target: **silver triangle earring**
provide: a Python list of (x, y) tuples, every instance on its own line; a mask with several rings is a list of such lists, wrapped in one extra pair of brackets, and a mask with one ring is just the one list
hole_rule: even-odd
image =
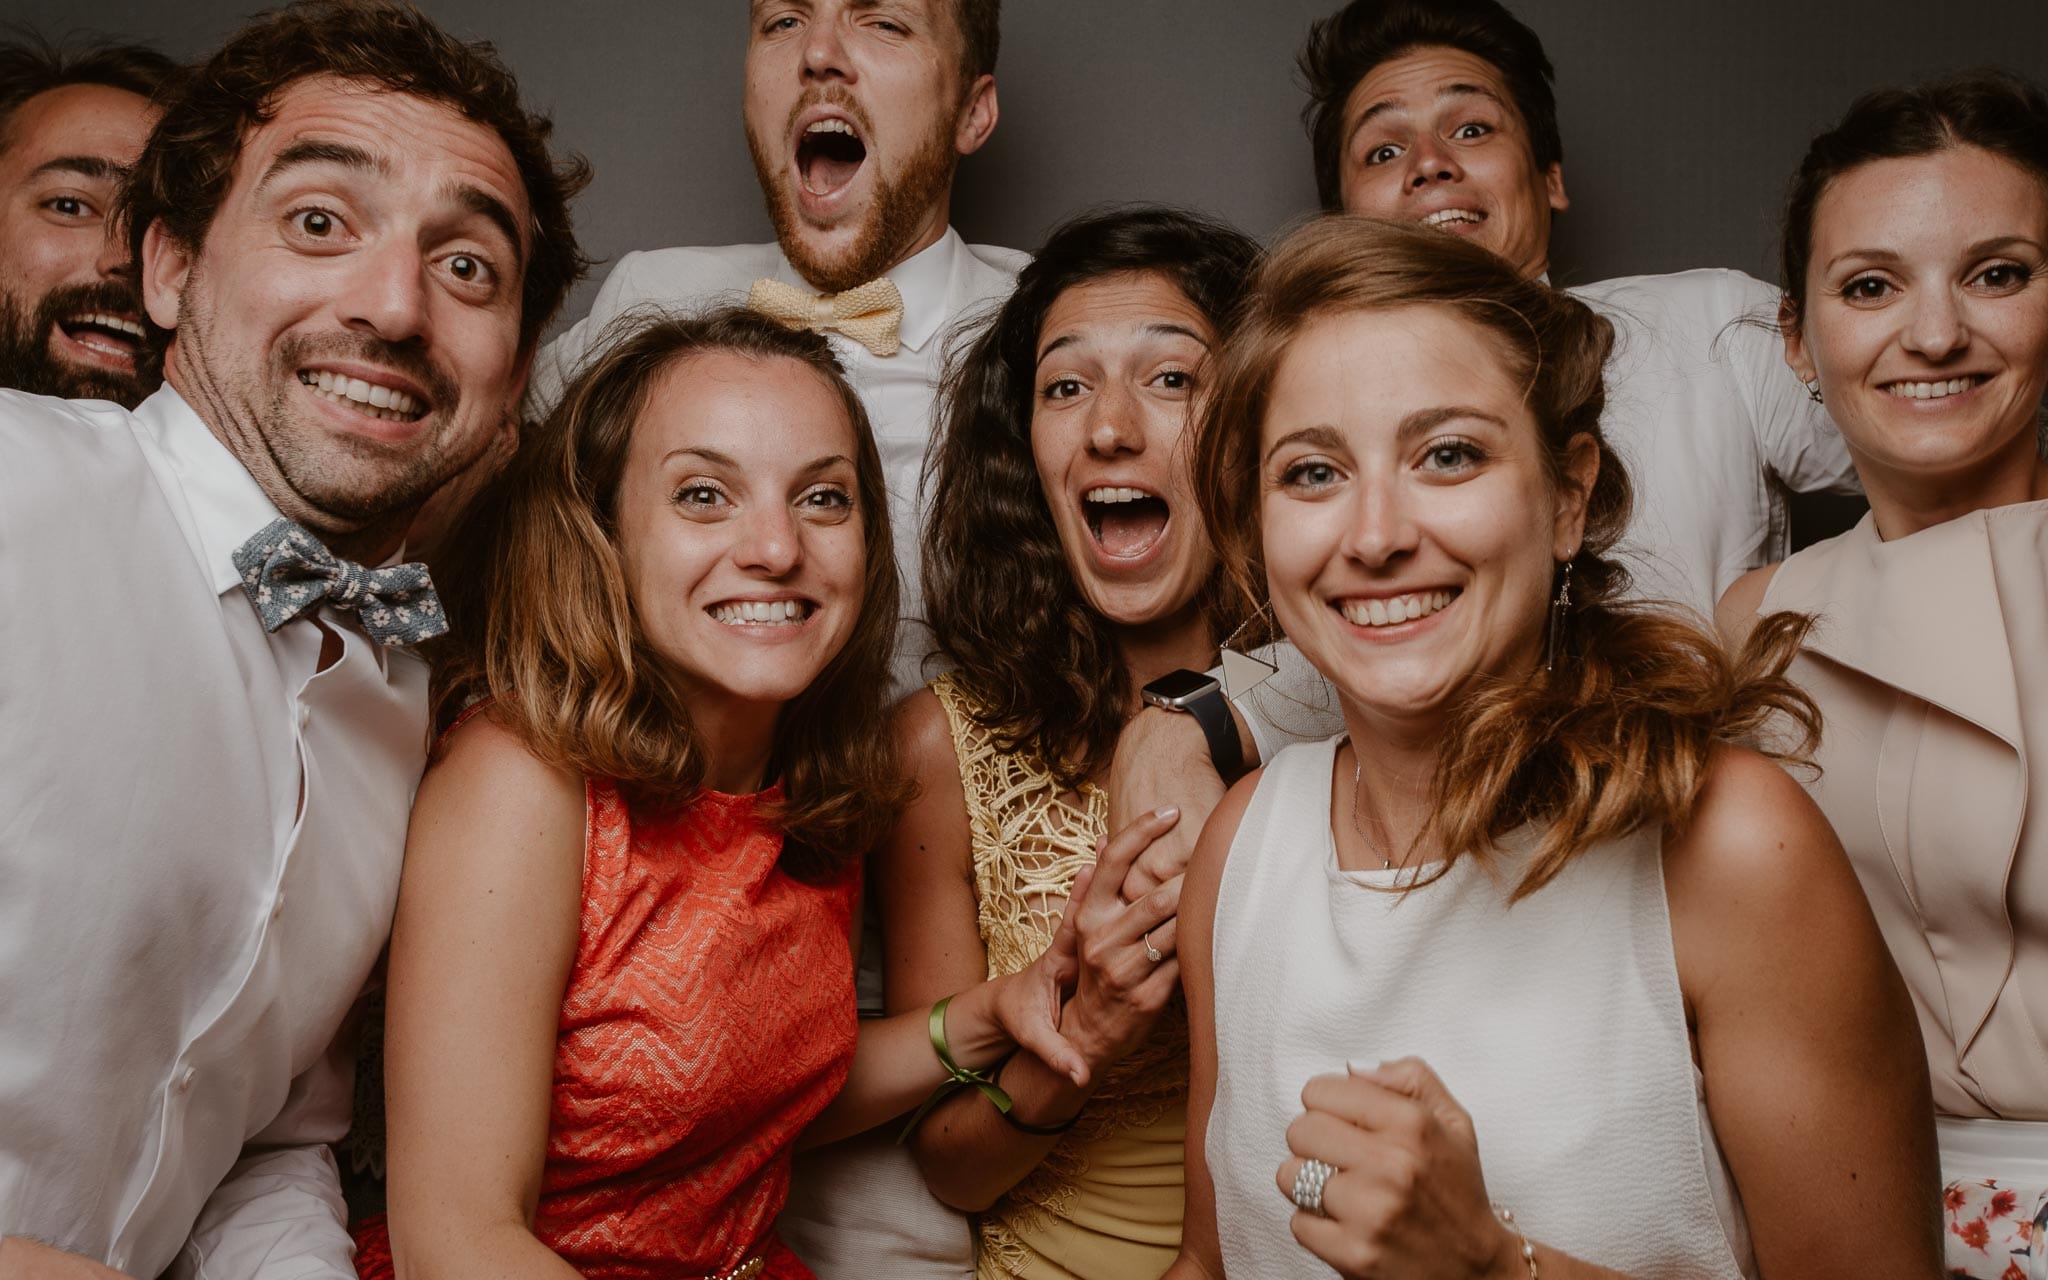
[(1573, 562), (1577, 553), (1576, 548), (1563, 563), (1563, 573), (1558, 592), (1553, 601), (1549, 622), (1548, 644), (1544, 668), (1547, 673), (1553, 669), (1559, 640), (1571, 602), (1570, 587), (1573, 569)]
[(1823, 396), (1817, 376), (1804, 384), (1811, 400), (1816, 404), (1824, 404)]

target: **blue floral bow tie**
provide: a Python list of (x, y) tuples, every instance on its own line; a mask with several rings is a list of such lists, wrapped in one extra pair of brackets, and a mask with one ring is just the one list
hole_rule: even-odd
[(449, 627), (424, 563), (410, 563), (375, 569), (335, 557), (318, 538), (293, 521), (281, 517), (260, 530), (233, 553), (232, 558), (241, 575), (243, 588), (268, 633), (326, 604), (356, 613), (370, 639), (385, 645), (413, 645), (446, 633)]

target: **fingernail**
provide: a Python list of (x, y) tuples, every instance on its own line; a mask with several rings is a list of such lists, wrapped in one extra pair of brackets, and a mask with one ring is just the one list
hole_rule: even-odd
[(1165, 806), (1154, 810), (1154, 816), (1162, 820), (1168, 820), (1178, 817), (1179, 811), (1176, 806)]

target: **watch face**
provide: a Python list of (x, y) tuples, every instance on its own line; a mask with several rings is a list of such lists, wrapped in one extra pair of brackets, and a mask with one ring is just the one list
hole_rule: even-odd
[(1163, 701), (1177, 702), (1217, 686), (1215, 679), (1207, 674), (1183, 669), (1168, 673), (1146, 685), (1143, 693)]

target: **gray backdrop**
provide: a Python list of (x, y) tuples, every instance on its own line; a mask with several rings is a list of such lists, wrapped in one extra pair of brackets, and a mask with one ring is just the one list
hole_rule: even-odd
[[(1865, 87), (1991, 62), (2048, 81), (2048, 0), (1509, 0), (1543, 38), (1556, 67), (1571, 209), (1559, 225), (1555, 266), (1561, 283), (1718, 264), (1770, 277), (1776, 203), (1806, 141)], [(1292, 57), (1309, 19), (1334, 8), (1337, 0), (1008, 0), (998, 74), (1002, 119), (992, 143), (963, 166), (953, 219), (968, 239), (1029, 248), (1062, 216), (1099, 201), (1157, 200), (1206, 208), (1265, 238), (1315, 208)], [(535, 103), (553, 111), (560, 141), (591, 159), (598, 177), (576, 211), (585, 248), (607, 260), (635, 247), (770, 239), (739, 124), (740, 78), (747, 28), (745, 0), (424, 0), (425, 9), (462, 34), (494, 40)], [(178, 57), (204, 52), (260, 0), (0, 0), (0, 15), (57, 36), (88, 31), (151, 40)], [(586, 307), (594, 279), (569, 302), (571, 318)]]

